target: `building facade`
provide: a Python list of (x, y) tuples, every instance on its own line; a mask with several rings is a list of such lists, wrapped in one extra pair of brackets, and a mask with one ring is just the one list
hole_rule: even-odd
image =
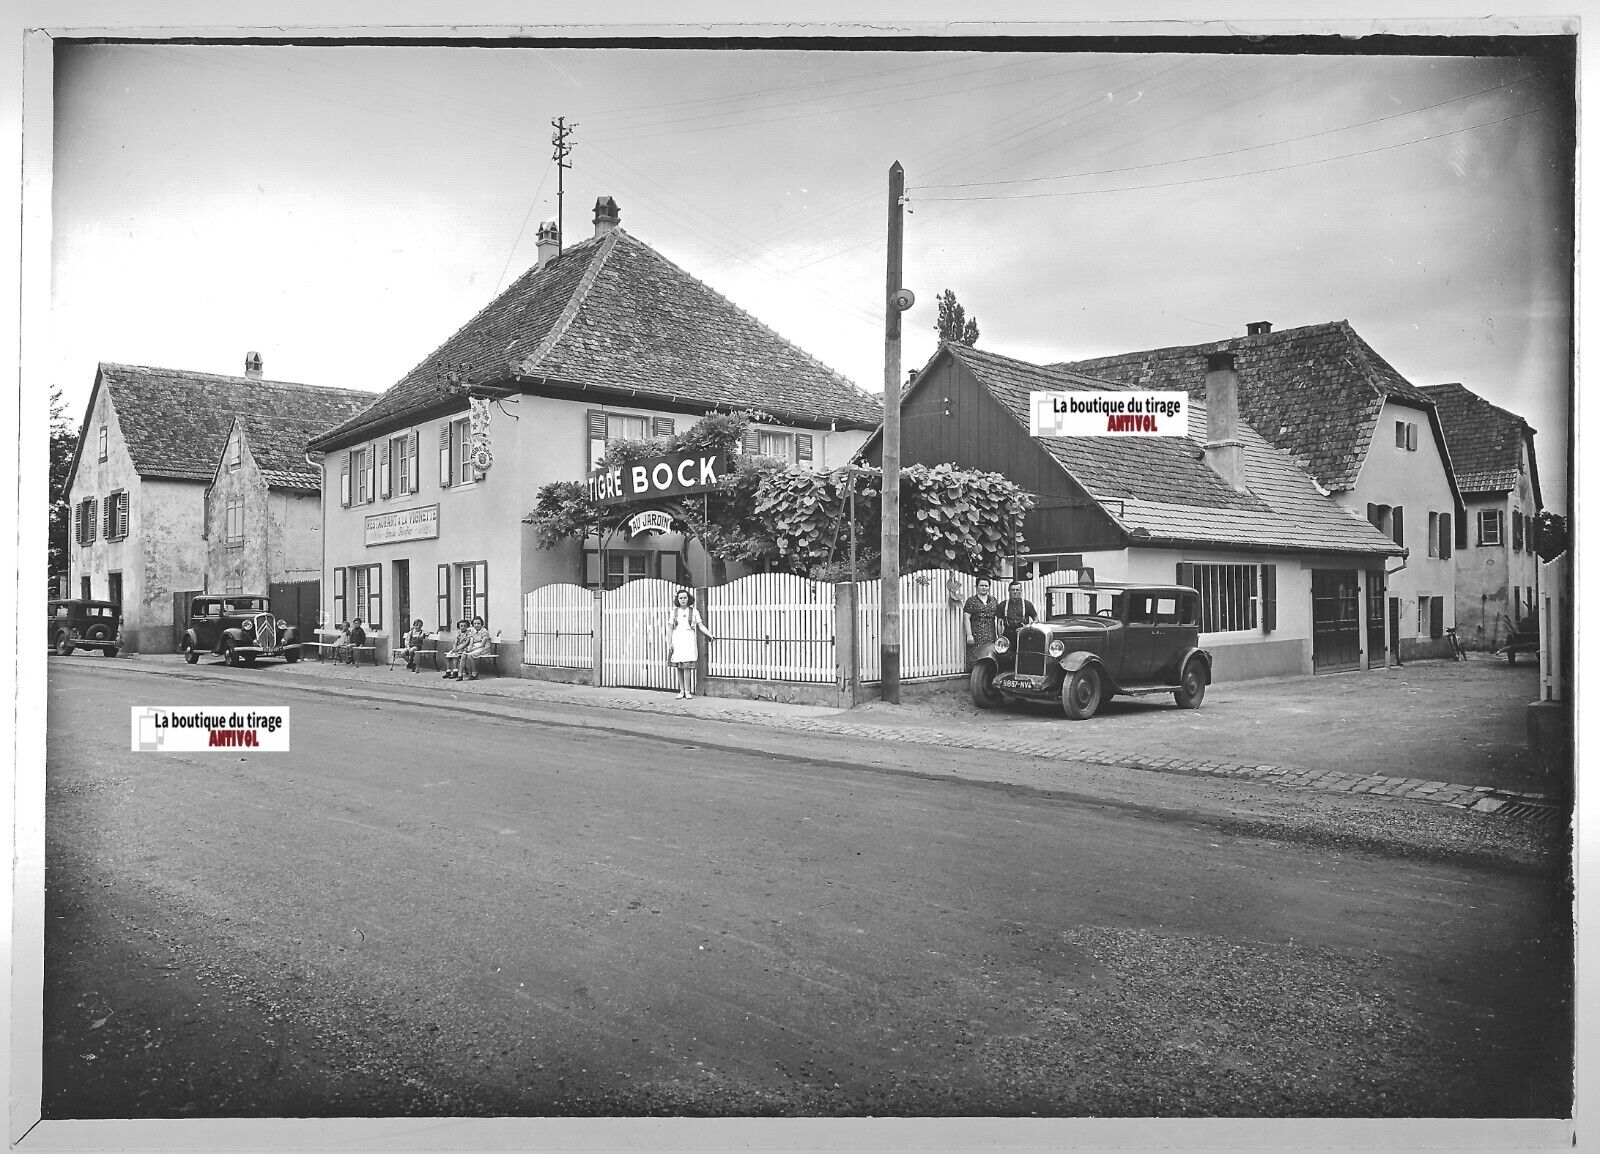
[[(960, 345), (944, 344), (903, 394), (902, 462), (942, 464), (1001, 473), (1035, 497), (1035, 507), (1022, 526), (1021, 564), (1034, 573), (1090, 567), (1101, 580), (1187, 584), (1202, 592), (1202, 643), (1213, 652), (1216, 681), (1384, 666), (1385, 654), (1363, 644), (1370, 627), (1385, 628), (1387, 605), (1371, 591), (1385, 588), (1385, 571), (1399, 563), (1401, 546), (1320, 490), (1308, 474), (1238, 418), (1237, 376), (1227, 355), (1209, 373), (1208, 400), (1190, 407), (1188, 437), (1032, 437), (1029, 431), (1030, 395), (1035, 392), (1117, 391), (1131, 388), (1067, 370), (1035, 365)], [(862, 455), (874, 465), (881, 460), (881, 441), (874, 436)]]
[(561, 582), (598, 588), (646, 577), (707, 584), (712, 566), (703, 549), (674, 532), (623, 524), (602, 537), (541, 548), (529, 518), (545, 485), (582, 481), (610, 443), (668, 437), (686, 431), (707, 414), (758, 410), (770, 416), (753, 431), (751, 448), (819, 469), (846, 464), (880, 417), (877, 402), (620, 228), (617, 205), (604, 197), (596, 205), (594, 236), (559, 253), (553, 221), (540, 228), (540, 261), (357, 418), (325, 431), (312, 445), (322, 456), (325, 612), (336, 622), (359, 618), (383, 638), (419, 617), (429, 629), (449, 632), (462, 617), (482, 616), (501, 640), (502, 670), (520, 671), (523, 594)]
[(1451, 650), (1444, 632), (1455, 625), (1456, 598), (1455, 533), (1464, 509), (1434, 400), (1396, 371), (1343, 320), (1276, 331), (1269, 322), (1251, 322), (1244, 336), (1202, 345), (1177, 346), (1067, 362), (1054, 366), (1141, 388), (1185, 390), (1197, 401), (1204, 400), (1205, 358), (1216, 351), (1232, 354), (1237, 365), (1240, 415), (1263, 439), (1286, 454), (1338, 503), (1376, 526), (1405, 552), (1402, 563), (1390, 564), (1383, 591), (1367, 590), (1363, 596), (1385, 600), (1386, 634), (1374, 630), (1362, 640), (1364, 647), (1403, 659), (1446, 656)]
[(1536, 553), (1535, 520), (1543, 508), (1535, 451), (1535, 431), (1524, 419), (1483, 399), (1458, 383), (1424, 387), (1437, 406), (1467, 514), (1455, 528), (1456, 618), (1460, 638), (1471, 648), (1493, 651), (1503, 646), (1512, 623), (1537, 614), (1541, 568)]
[(134, 652), (174, 652), (175, 595), (206, 590), (211, 559), (206, 496), (237, 418), (272, 422), (293, 411), (308, 414), (313, 424), (346, 418), (374, 399), (369, 393), (263, 380), (254, 353), (242, 378), (107, 362), (99, 365), (67, 481), (73, 516), (69, 594), (113, 600), (122, 605), (124, 649)]

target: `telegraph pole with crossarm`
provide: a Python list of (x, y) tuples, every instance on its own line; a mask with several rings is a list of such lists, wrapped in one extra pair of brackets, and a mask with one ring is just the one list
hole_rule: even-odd
[(558, 117), (550, 122), (556, 131), (552, 138), (552, 144), (556, 147), (553, 157), (558, 169), (558, 229), (557, 233), (558, 255), (564, 250), (564, 222), (563, 218), (564, 196), (564, 171), (571, 167), (569, 156), (573, 146), (567, 142), (567, 137), (579, 126), (575, 123), (567, 126), (563, 117)]

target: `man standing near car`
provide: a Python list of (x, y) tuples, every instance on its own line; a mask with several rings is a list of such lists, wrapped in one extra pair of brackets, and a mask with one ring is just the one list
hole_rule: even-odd
[(1000, 605), (996, 615), (1004, 633), (1014, 647), (1017, 643), (1017, 633), (1024, 625), (1033, 623), (1039, 618), (1035, 606), (1022, 596), (1022, 582), (1014, 580), (1009, 583), (1007, 600)]

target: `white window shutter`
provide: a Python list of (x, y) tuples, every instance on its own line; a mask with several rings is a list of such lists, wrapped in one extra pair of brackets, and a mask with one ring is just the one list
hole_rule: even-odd
[(367, 453), (367, 459), (368, 482), (367, 489), (367, 503), (371, 503), (376, 500), (377, 484), (377, 453), (375, 444), (369, 443)]
[(451, 485), (452, 477), (451, 442), (450, 436), (451, 426), (450, 421), (444, 420), (440, 428), (439, 467), (440, 485), (447, 488)]
[(350, 454), (348, 450), (344, 455), (341, 467), (340, 480), (340, 493), (342, 506), (349, 507), (351, 503), (351, 465)]
[(381, 489), (379, 495), (386, 500), (391, 496), (390, 485), (390, 440), (386, 436), (381, 443), (381, 458), (378, 471), (379, 482)]
[(487, 562), (480, 562), (473, 565), (474, 575), (474, 597), (473, 616), (482, 617), (487, 625), (488, 620), (487, 609)]

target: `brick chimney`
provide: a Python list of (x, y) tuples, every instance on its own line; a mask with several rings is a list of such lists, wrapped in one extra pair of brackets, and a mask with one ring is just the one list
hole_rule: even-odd
[(1205, 464), (1239, 492), (1247, 491), (1245, 477), (1244, 444), (1240, 436), (1240, 421), (1238, 403), (1238, 380), (1232, 353), (1216, 352), (1207, 356), (1205, 381), (1207, 424), (1207, 440), (1203, 449)]
[(261, 355), (256, 351), (247, 352), (245, 363), (245, 377), (254, 380), (260, 380), (263, 376), (263, 363)]
[(1272, 330), (1272, 322), (1268, 321), (1247, 322), (1247, 336), (1255, 336), (1269, 334)]
[(594, 236), (598, 238), (618, 227), (620, 222), (620, 211), (613, 198), (606, 196), (597, 199), (594, 211)]
[(536, 268), (542, 268), (560, 252), (560, 235), (556, 220), (547, 220), (540, 223), (537, 239), (537, 249), (538, 255)]

